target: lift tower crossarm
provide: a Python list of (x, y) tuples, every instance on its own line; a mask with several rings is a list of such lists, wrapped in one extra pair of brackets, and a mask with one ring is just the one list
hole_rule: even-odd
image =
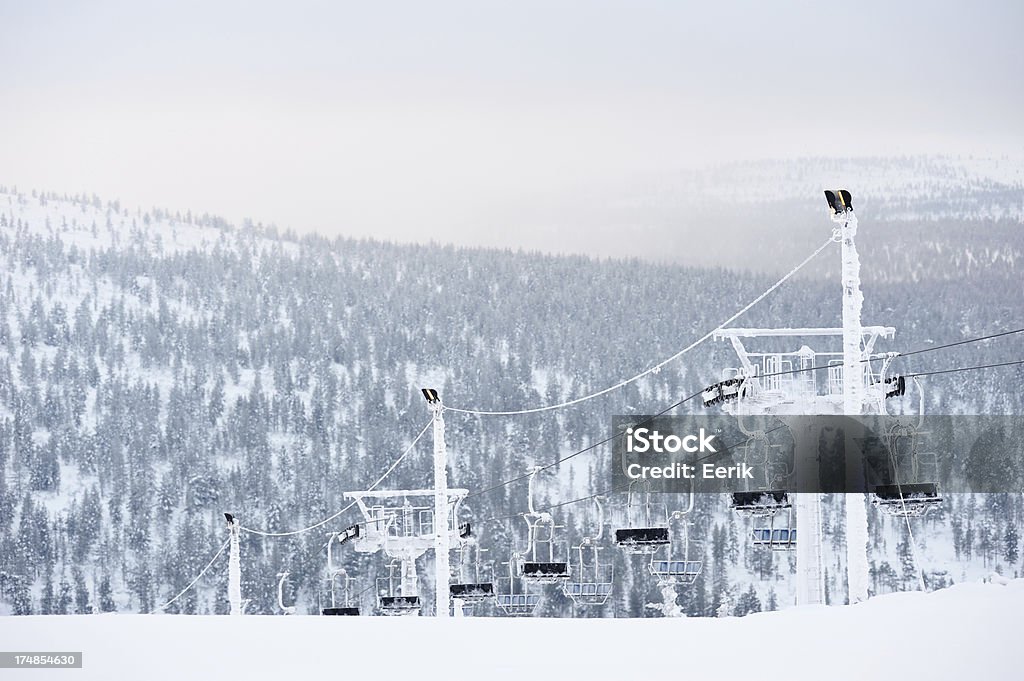
[[(844, 336), (846, 331), (845, 327), (796, 327), (792, 328), (724, 328), (715, 332), (714, 340), (729, 339), (736, 337), (743, 338), (766, 337), (807, 336)], [(879, 326), (860, 326), (862, 336), (892, 338), (895, 333), (895, 327)]]

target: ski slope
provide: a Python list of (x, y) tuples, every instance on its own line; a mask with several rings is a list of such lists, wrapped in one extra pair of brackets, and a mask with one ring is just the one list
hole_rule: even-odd
[(359, 617), (240, 617), (129, 615), (0, 617), (0, 647), (6, 650), (83, 651), (82, 671), (59, 670), (5, 671), (3, 678), (62, 679), (298, 679), (327, 678), (434, 679), (475, 675), (503, 679), (717, 679), (758, 678), (815, 679), (1021, 679), (1019, 615), (1024, 608), (1024, 578), (1003, 583), (968, 583), (935, 592), (889, 594), (855, 606), (812, 606), (726, 619), (455, 619)]

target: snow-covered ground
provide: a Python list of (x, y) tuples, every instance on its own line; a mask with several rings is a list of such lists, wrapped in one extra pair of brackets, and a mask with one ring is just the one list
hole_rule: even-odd
[(83, 651), (83, 671), (4, 671), (4, 679), (283, 679), (324, 678), (435, 679), (475, 675), (487, 678), (546, 679), (738, 679), (745, 678), (828, 679), (1020, 679), (1024, 671), (1020, 650), (1020, 624), (1024, 601), (1024, 579), (1005, 583), (970, 583), (931, 593), (892, 593), (855, 606), (813, 606), (727, 619), (455, 619), (442, 622), (428, 618), (258, 617), (135, 615), (0, 617), (0, 648), (10, 651)]

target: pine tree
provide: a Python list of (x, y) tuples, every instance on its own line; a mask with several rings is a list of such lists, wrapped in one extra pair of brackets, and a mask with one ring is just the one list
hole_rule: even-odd
[(19, 576), (15, 578), (13, 589), (13, 596), (12, 601), (13, 611), (15, 615), (33, 615), (31, 594), (29, 588), (27, 579)]
[(747, 590), (737, 599), (736, 607), (734, 612), (736, 616), (741, 617), (748, 614), (761, 611), (761, 602), (752, 583)]
[(56, 610), (56, 602), (52, 577), (52, 572), (47, 570), (44, 577), (44, 584), (40, 604), (40, 612), (44, 615), (54, 614)]
[(98, 591), (98, 595), (100, 612), (115, 612), (117, 609), (113, 599), (112, 591), (109, 576), (105, 575), (101, 579)]
[(71, 585), (63, 576), (59, 584), (56, 605), (56, 614), (64, 615), (69, 614), (71, 606), (73, 605), (73, 594)]
[(1007, 524), (1004, 536), (1004, 559), (1011, 567), (1016, 566), (1019, 558), (1019, 533), (1015, 523), (1011, 519)]
[(90, 604), (90, 595), (86, 585), (84, 575), (81, 570), (76, 568), (73, 575), (75, 592), (75, 610), (76, 614), (88, 614), (92, 612), (92, 608)]

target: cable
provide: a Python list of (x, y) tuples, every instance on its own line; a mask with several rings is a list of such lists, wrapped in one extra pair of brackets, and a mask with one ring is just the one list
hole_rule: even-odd
[[(905, 374), (905, 378), (911, 378), (950, 373), (1024, 364), (1024, 359), (1016, 361), (934, 371)], [(625, 432), (620, 432), (590, 445), (567, 456), (539, 468), (542, 471), (558, 465), (563, 462), (622, 436)], [(504, 482), (491, 486), (480, 491), (467, 495), (467, 499), (481, 495), (527, 478), (531, 475), (527, 473)], [(704, 391), (700, 391), (677, 402), (658, 413), (636, 424), (638, 426), (649, 422), (654, 418), (662, 415), (700, 395)], [(772, 373), (757, 376), (761, 378), (830, 368), (827, 364)]]
[(210, 568), (228, 546), (230, 542), (230, 536), (222, 545), (213, 557), (207, 564), (193, 579), (188, 585), (172, 598), (162, 605), (154, 609), (154, 611), (162, 611), (173, 603), (193, 587), (198, 581)]
[[(577, 456), (592, 450), (624, 435), (624, 432), (618, 432), (562, 458), (538, 468), (537, 472), (549, 469)], [(704, 391), (700, 391), (684, 398), (666, 408), (660, 412), (636, 424), (638, 426), (649, 422), (655, 418), (663, 415), (681, 405), (699, 396)], [(472, 498), (528, 478), (532, 473), (528, 473), (468, 495), (464, 499)]]
[[(335, 519), (356, 505), (358, 501), (353, 501), (334, 514), (312, 525), (302, 529), (284, 532), (268, 532), (245, 527), (239, 527), (243, 531), (260, 536), (273, 537), (281, 537), (297, 535), (319, 527)], [(413, 449), (417, 443), (431, 426), (433, 421), (431, 420), (424, 427), (405, 450), (392, 464), (366, 491), (372, 491), (390, 474)]]
[(903, 353), (897, 353), (897, 356), (904, 357), (933, 351), (965, 344), (987, 340), (1000, 337), (1024, 332), (1024, 328), (1020, 328), (1014, 330), (997, 333), (985, 336), (968, 339), (936, 346)]
[[(617, 488), (612, 488), (593, 494), (583, 497), (553, 504), (537, 509), (539, 513), (553, 509), (592, 499), (599, 496), (606, 496), (611, 494), (624, 492), (628, 491), (628, 487), (624, 488), (621, 487)], [(521, 512), (510, 515), (488, 518), (479, 522), (483, 523), (496, 522), (511, 519), (523, 516), (527, 512)], [(717, 455), (715, 454), (708, 454), (694, 460), (694, 464), (698, 463)], [(771, 433), (786, 427), (784, 423), (765, 431), (764, 434)], [(742, 443), (738, 443), (730, 445), (726, 445), (726, 450), (730, 449), (737, 446)], [(745, 444), (754, 438), (749, 437), (744, 440), (742, 444)]]
[[(911, 373), (902, 374), (905, 378), (909, 378), (964, 371), (1015, 365), (1024, 363), (1024, 360), (957, 368), (927, 372)], [(752, 376), (752, 378), (762, 378), (800, 373), (805, 372), (832, 368), (840, 365), (815, 365), (813, 366), (769, 373)], [(904, 356), (923, 351), (916, 351), (913, 353), (899, 354), (898, 356)]]
[(745, 313), (778, 288), (821, 252), (835, 241), (830, 237), (825, 243), (761, 294), (733, 315), (713, 329), (672, 356), (634, 376), (602, 390), (577, 398), (556, 404), (533, 408), (505, 411), (492, 411), (446, 407), (446, 410), (458, 413), (486, 416), (506, 416), (545, 412), (563, 408), (584, 402), (616, 390), (659, 370), (666, 365), (674, 361), (710, 338), (718, 331)]
[(1024, 360), (1017, 360), (1008, 362), (989, 364), (949, 369), (905, 374), (906, 378), (920, 377), (958, 372), (1000, 367), (1024, 364)]
[[(599, 496), (605, 496), (615, 493), (626, 491), (622, 488), (610, 488), (601, 492), (551, 505), (537, 509), (537, 512), (545, 512), (557, 508), (592, 499)], [(487, 518), (478, 522), (482, 523), (480, 524), (509, 520), (523, 516), (526, 512), (520, 512), (509, 515)]]

